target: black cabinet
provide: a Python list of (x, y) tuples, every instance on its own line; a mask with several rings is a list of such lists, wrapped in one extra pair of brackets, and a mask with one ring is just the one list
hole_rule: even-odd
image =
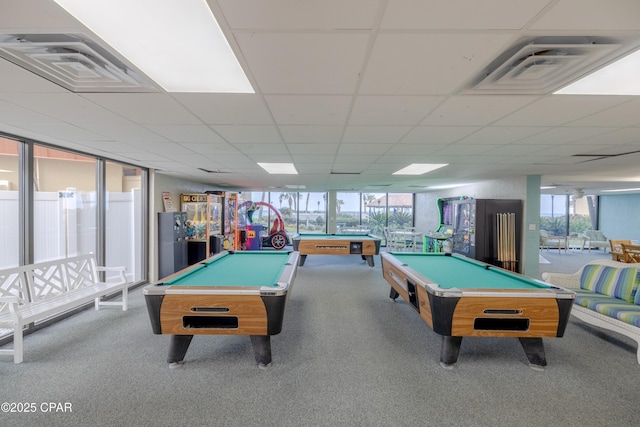
[(186, 212), (162, 212), (158, 214), (158, 274), (159, 278), (163, 278), (176, 272), (188, 266), (188, 256), (187, 242), (185, 238), (186, 234)]
[[(523, 220), (522, 215), (522, 200), (512, 199), (462, 199), (458, 198), (444, 201), (450, 213), (447, 217), (451, 222), (452, 236), (452, 251), (456, 253), (517, 272), (521, 271), (520, 261), (521, 257), (522, 227)], [(505, 219), (508, 219), (508, 227)]]

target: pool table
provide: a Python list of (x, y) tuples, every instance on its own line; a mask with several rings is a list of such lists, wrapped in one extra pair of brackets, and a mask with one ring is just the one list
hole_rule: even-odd
[(462, 336), (486, 336), (515, 337), (519, 339), (532, 368), (541, 370), (547, 364), (542, 337), (563, 337), (576, 293), (543, 282), (459, 255), (444, 253), (383, 253), (381, 257), (383, 276), (391, 286), (390, 296), (394, 301), (399, 296), (412, 305), (426, 324), (442, 337), (440, 360), (442, 366), (450, 368), (457, 362)]
[(295, 252), (271, 251), (253, 251), (233, 252), (223, 251), (210, 258), (186, 268), (156, 283), (146, 286), (143, 291), (154, 334), (171, 334), (168, 362), (173, 366), (182, 362), (194, 335), (221, 334), (250, 335), (256, 361), (260, 368), (268, 367), (272, 361), (270, 336), (281, 332), (286, 303), (296, 276), (299, 254)]
[(294, 235), (292, 241), (294, 250), (300, 252), (299, 266), (303, 266), (307, 256), (320, 254), (327, 255), (359, 255), (367, 262), (370, 267), (374, 267), (374, 256), (380, 253), (381, 238), (371, 234), (325, 234), (302, 233)]

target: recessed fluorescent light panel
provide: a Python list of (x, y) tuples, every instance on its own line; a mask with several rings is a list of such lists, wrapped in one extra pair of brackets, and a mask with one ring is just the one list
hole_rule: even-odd
[(162, 87), (169, 92), (255, 93), (205, 0), (114, 0), (102, 1), (70, 0), (54, 0), (61, 6), (80, 21)]
[(606, 190), (602, 190), (602, 192), (625, 192), (636, 191), (640, 191), (640, 188), (629, 188), (627, 189), (616, 189)]
[(257, 164), (270, 174), (298, 174), (298, 173), (295, 167), (292, 163), (259, 163)]
[(554, 189), (558, 187), (556, 186), (541, 186), (540, 189), (541, 190)]
[(638, 71), (640, 68), (640, 50), (631, 54), (555, 92), (555, 94), (584, 95), (640, 95), (640, 80)]
[(397, 171), (392, 174), (395, 175), (421, 175), (426, 173), (443, 167), (449, 164), (433, 164), (415, 163), (409, 165), (404, 168)]
[(472, 185), (467, 183), (462, 183), (460, 184), (452, 184), (440, 185), (425, 187), (428, 189), (449, 189), (461, 187), (469, 185)]

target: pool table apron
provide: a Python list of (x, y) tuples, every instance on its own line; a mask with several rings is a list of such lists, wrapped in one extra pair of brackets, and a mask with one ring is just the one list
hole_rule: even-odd
[[(179, 294), (168, 294), (164, 296), (160, 311), (160, 323), (163, 334), (214, 334), (267, 335), (268, 327), (268, 319), (265, 304), (260, 295), (217, 295), (195, 294), (191, 295)], [(227, 319), (236, 320), (236, 325), (227, 323)]]
[[(378, 251), (375, 240), (366, 239), (358, 240), (357, 238), (348, 240), (342, 239), (303, 239), (300, 240), (297, 249), (301, 255), (315, 254), (334, 255), (349, 255), (353, 254), (362, 255), (376, 255)], [(362, 244), (361, 248), (354, 252), (351, 243), (355, 241)]]

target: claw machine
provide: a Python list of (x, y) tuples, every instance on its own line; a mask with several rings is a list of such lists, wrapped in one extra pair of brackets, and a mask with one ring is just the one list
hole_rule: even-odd
[(188, 251), (188, 264), (192, 265), (209, 257), (221, 250), (221, 238), (223, 219), (222, 197), (217, 194), (181, 194), (181, 210), (186, 214), (185, 229), (185, 238), (187, 242)]

